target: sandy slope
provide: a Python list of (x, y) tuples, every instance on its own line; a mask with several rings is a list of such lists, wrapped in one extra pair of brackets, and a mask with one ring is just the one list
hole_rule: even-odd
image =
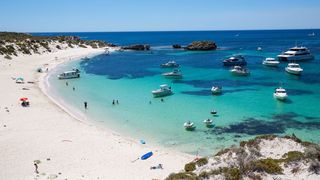
[[(49, 70), (55, 65), (62, 62), (85, 56), (103, 52), (103, 49), (79, 48), (74, 48), (47, 54), (27, 56), (20, 56), (12, 60), (6, 60), (0, 55), (0, 101), (0, 152), (1, 156), (0, 165), (0, 179), (12, 180), (41, 179), (149, 179), (162, 179), (167, 176), (170, 172), (175, 172), (183, 168), (183, 165), (191, 160), (190, 156), (180, 153), (161, 149), (147, 145), (141, 145), (104, 128), (96, 126), (89, 122), (76, 119), (71, 116), (50, 100), (47, 96), (43, 94), (39, 86), (44, 86), (41, 81), (44, 77), (46, 73), (36, 73), (36, 68), (48, 63)], [(130, 162), (150, 150), (154, 151), (154, 156), (145, 161), (139, 160)], [(21, 107), (19, 100), (20, 97), (28, 97), (31, 103), (31, 107), (25, 108)], [(12, 77), (18, 77), (20, 76), (24, 77), (26, 81), (34, 81), (35, 83), (16, 84)], [(163, 164), (164, 169), (150, 170), (150, 166), (157, 166), (159, 163)], [(39, 174), (35, 173), (34, 159), (42, 162), (38, 165)], [(27, 88), (30, 90), (22, 90), (22, 88)]]

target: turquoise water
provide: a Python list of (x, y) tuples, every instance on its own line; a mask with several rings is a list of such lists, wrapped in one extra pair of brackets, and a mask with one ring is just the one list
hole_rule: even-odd
[[(82, 112), (89, 118), (108, 127), (137, 140), (144, 139), (146, 142), (176, 149), (185, 152), (194, 154), (198, 152), (205, 155), (210, 154), (222, 148), (257, 135), (270, 133), (279, 134), (295, 134), (305, 140), (319, 143), (320, 127), (320, 70), (319, 66), (320, 48), (320, 37), (307, 37), (308, 29), (299, 31), (262, 31), (216, 32), (212, 34), (208, 32), (190, 32), (189, 35), (194, 38), (205, 39), (216, 38), (218, 45), (221, 49), (209, 52), (192, 52), (171, 49), (170, 45), (176, 42), (183, 44), (190, 42), (185, 32), (139, 33), (123, 34), (127, 37), (140, 37), (143, 42), (149, 42), (152, 46), (152, 52), (115, 52), (109, 56), (101, 55), (95, 57), (88, 61), (76, 61), (61, 65), (51, 72), (49, 80), (53, 94), (63, 98), (66, 103)], [(274, 57), (282, 51), (293, 46), (296, 40), (309, 48), (316, 57), (316, 60), (300, 63), (305, 71), (301, 77), (285, 74), (284, 69), (286, 63), (282, 62), (278, 68), (269, 68), (261, 65), (261, 61), (266, 57)], [(222, 66), (221, 61), (227, 56), (238, 53), (244, 54), (251, 72), (250, 77), (236, 77), (231, 75), (228, 68)], [(169, 70), (159, 68), (160, 64), (169, 60), (174, 60), (181, 64), (181, 70), (184, 75), (183, 79), (179, 80), (166, 79), (160, 74)], [(153, 98), (151, 92), (162, 84), (170, 84), (175, 95), (165, 97), (162, 103), (159, 98)], [(65, 85), (66, 80), (57, 80), (56, 75), (77, 66), (82, 71), (80, 79), (67, 80), (69, 85)], [(273, 98), (273, 91), (280, 83), (288, 90), (289, 102), (279, 102)], [(212, 85), (222, 85), (224, 93), (219, 96), (213, 96), (210, 92)], [(197, 127), (194, 132), (185, 131), (182, 124), (188, 120), (193, 121)], [(214, 128), (206, 128), (202, 121), (208, 118), (212, 118), (215, 124)], [(218, 110), (218, 116), (212, 116), (209, 112), (213, 109)], [(88, 102), (89, 109), (84, 111), (83, 104), (84, 100)], [(112, 99), (119, 100), (119, 105), (112, 105)], [(166, 45), (162, 37), (170, 37)], [(255, 50), (260, 45), (264, 50), (260, 52)], [(122, 44), (134, 43), (129, 39)], [(96, 37), (88, 32), (87, 36)], [(239, 38), (233, 35), (240, 34)], [(120, 39), (115, 43), (121, 43)], [(75, 86), (75, 92), (71, 88)], [(116, 34), (114, 38), (121, 35)], [(112, 36), (111, 32), (107, 37)]]

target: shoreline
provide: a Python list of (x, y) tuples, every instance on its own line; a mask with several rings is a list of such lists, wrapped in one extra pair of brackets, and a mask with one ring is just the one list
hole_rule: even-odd
[[(51, 176), (57, 176), (61, 178), (75, 179), (79, 178), (92, 179), (101, 178), (106, 179), (147, 179), (158, 178), (162, 179), (168, 176), (172, 172), (179, 170), (187, 162), (192, 160), (191, 155), (173, 151), (165, 148), (146, 145), (141, 145), (107, 128), (101, 127), (96, 123), (82, 119), (73, 114), (56, 101), (45, 88), (46, 73), (30, 73), (30, 70), (35, 70), (36, 66), (40, 66), (44, 64), (51, 70), (59, 64), (72, 60), (79, 59), (84, 56), (93, 55), (100, 52), (89, 49), (84, 50), (75, 48), (70, 50), (64, 50), (50, 54), (19, 57), (9, 61), (7, 60), (1, 61), (1, 69), (5, 69), (4, 73), (1, 73), (0, 79), (6, 79), (6, 83), (13, 82), (12, 79), (8, 80), (14, 73), (18, 77), (17, 72), (20, 68), (24, 73), (19, 72), (26, 77), (31, 75), (35, 84), (25, 84), (21, 86), (30, 86), (30, 91), (22, 91), (16, 87), (21, 85), (14, 83), (9, 85), (15, 88), (15, 90), (8, 89), (3, 92), (1, 98), (5, 99), (4, 104), (11, 104), (9, 113), (3, 112), (3, 106), (1, 106), (0, 117), (4, 117), (6, 121), (1, 122), (0, 138), (1, 154), (5, 157), (0, 165), (3, 170), (0, 174), (0, 179), (24, 179), (33, 178), (46, 179)], [(9, 93), (15, 100), (27, 92), (25, 96), (30, 96), (31, 106), (23, 109), (19, 104), (12, 105), (12, 98), (5, 98), (4, 96)], [(130, 162), (150, 150), (154, 151), (154, 155), (149, 159), (145, 161), (137, 161), (134, 163)], [(33, 160), (40, 160), (39, 169), (40, 174), (34, 173)], [(17, 69), (10, 69), (11, 66), (21, 66), (22, 62), (17, 62), (30, 59), (27, 65), (28, 68), (14, 67)], [(155, 166), (160, 163), (164, 166), (164, 170), (150, 170), (150, 166)], [(57, 62), (53, 56), (59, 57)], [(71, 60), (70, 54), (74, 56)], [(5, 122), (6, 127), (2, 128)], [(35, 62), (30, 62), (33, 58)]]

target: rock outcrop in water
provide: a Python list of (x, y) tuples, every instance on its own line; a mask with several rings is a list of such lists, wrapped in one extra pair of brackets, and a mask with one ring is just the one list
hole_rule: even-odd
[(183, 47), (182, 46), (178, 44), (175, 44), (171, 46), (175, 49), (179, 49)]
[(215, 50), (217, 48), (217, 44), (216, 46), (215, 42), (211, 41), (194, 41), (185, 48), (187, 50), (198, 51), (202, 51)]
[(292, 136), (279, 137), (275, 135), (269, 135), (259, 136), (254, 139), (240, 142), (240, 146), (238, 147), (234, 146), (220, 151), (215, 155), (211, 157), (205, 157), (197, 159), (185, 165), (184, 171), (170, 174), (166, 179), (168, 180), (187, 179), (195, 179), (199, 180), (206, 179), (237, 180), (244, 179), (257, 179), (255, 180), (270, 179), (320, 179), (320, 145), (308, 142), (304, 142), (299, 139), (293, 134)]
[(150, 50), (150, 45), (146, 44), (138, 44), (134, 45), (126, 46), (122, 47), (122, 49), (127, 50), (131, 50), (142, 51), (146, 51)]

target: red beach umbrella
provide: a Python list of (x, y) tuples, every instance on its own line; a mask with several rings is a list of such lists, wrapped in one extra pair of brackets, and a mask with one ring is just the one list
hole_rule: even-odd
[(25, 97), (23, 97), (19, 99), (21, 100), (19, 101), (27, 101), (29, 99)]

